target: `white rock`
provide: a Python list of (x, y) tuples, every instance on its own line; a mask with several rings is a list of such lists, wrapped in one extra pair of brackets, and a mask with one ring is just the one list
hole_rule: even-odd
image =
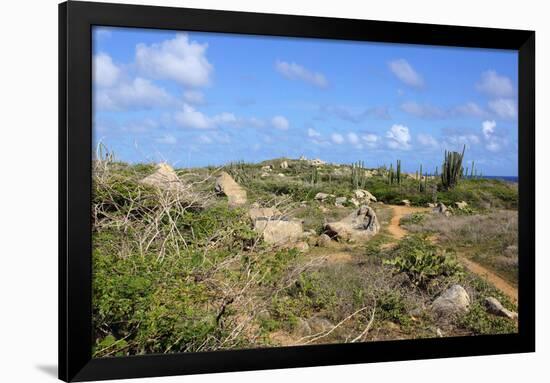
[(455, 284), (446, 290), (437, 298), (436, 298), (432, 304), (432, 310), (437, 317), (450, 318), (460, 314), (463, 314), (468, 312), (470, 308), (470, 298), (467, 292), (462, 286)]

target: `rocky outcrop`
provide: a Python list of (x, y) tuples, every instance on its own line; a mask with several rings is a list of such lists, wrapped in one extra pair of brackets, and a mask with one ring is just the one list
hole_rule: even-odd
[(216, 181), (215, 192), (220, 195), (224, 195), (228, 197), (228, 201), (229, 205), (234, 207), (239, 206), (246, 204), (247, 200), (247, 193), (229, 174), (225, 172), (221, 172)]
[(289, 166), (288, 162), (286, 160), (282, 162), (281, 161), (280, 168), (283, 169), (287, 169)]
[(518, 314), (505, 308), (496, 298), (492, 297), (485, 298), (485, 306), (487, 307), (487, 311), (492, 314), (516, 320), (518, 318)]
[(313, 166), (321, 166), (326, 164), (326, 162), (319, 159), (311, 159), (313, 160), (309, 160), (308, 163)]
[(184, 185), (177, 175), (173, 168), (169, 165), (165, 163), (158, 164), (154, 173), (144, 178), (140, 181), (142, 184), (154, 187), (163, 190), (174, 191), (178, 192), (184, 190)]
[(355, 241), (366, 240), (378, 233), (380, 226), (375, 211), (369, 206), (362, 206), (340, 221), (327, 223), (324, 228), (326, 233), (329, 237), (338, 239), (339, 240), (346, 240)]
[(356, 198), (359, 200), (364, 200), (367, 202), (375, 202), (377, 201), (376, 197), (369, 192), (369, 191), (361, 189), (358, 189), (354, 191), (355, 198)]
[(455, 284), (446, 290), (437, 298), (433, 301), (431, 308), (436, 317), (449, 319), (468, 312), (470, 308), (470, 298), (467, 292), (462, 286)]
[(410, 206), (411, 204), (411, 202), (409, 200), (405, 199), (401, 201), (401, 204), (405, 206)]

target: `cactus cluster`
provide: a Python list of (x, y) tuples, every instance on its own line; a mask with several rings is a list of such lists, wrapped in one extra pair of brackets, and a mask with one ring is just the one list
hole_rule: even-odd
[(352, 185), (355, 189), (362, 188), (360, 189), (365, 188), (367, 178), (365, 172), (364, 161), (357, 161), (351, 165), (351, 181)]
[(310, 181), (311, 184), (314, 185), (318, 183), (319, 183), (320, 179), (319, 173), (317, 167), (312, 167), (312, 171)]
[(242, 184), (247, 182), (251, 179), (247, 171), (245, 161), (234, 161), (236, 162), (231, 162), (225, 166), (225, 170), (232, 176), (235, 181)]
[(391, 185), (395, 183), (399, 185), (400, 185), (402, 180), (401, 167), (401, 160), (397, 160), (396, 163), (396, 169), (394, 172), (393, 164), (390, 164), (390, 167), (388, 173), (388, 183)]
[(445, 151), (444, 160), (442, 166), (441, 177), (442, 187), (447, 190), (452, 188), (456, 186), (463, 172), (462, 162), (464, 157), (465, 145), (464, 145), (462, 153), (456, 152)]

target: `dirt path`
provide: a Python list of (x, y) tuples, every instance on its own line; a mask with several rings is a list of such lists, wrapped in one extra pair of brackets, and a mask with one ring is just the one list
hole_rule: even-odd
[(397, 240), (401, 239), (408, 233), (405, 229), (400, 226), (400, 222), (401, 218), (407, 215), (419, 212), (425, 212), (429, 210), (429, 208), (415, 207), (395, 205), (389, 205), (393, 211), (393, 215), (389, 224), (388, 229), (389, 233)]
[(463, 256), (459, 256), (459, 259), (466, 268), (471, 272), (481, 277), (488, 282), (498, 289), (514, 302), (517, 303), (518, 301), (518, 293), (517, 289), (502, 278), (493, 272), (481, 265)]
[[(502, 278), (493, 272), (481, 265), (463, 256), (459, 256), (460, 262), (471, 272), (479, 276), (491, 284), (498, 289), (514, 302), (517, 303), (518, 299), (518, 294), (517, 289)], [(388, 227), (389, 232), (396, 240), (400, 240), (409, 232), (399, 225), (401, 218), (412, 213), (429, 211), (429, 208), (410, 207), (395, 205), (389, 205), (393, 211), (393, 216)]]

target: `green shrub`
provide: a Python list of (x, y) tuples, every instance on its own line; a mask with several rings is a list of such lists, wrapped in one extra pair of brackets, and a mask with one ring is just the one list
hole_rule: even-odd
[(377, 308), (379, 309), (378, 314), (380, 319), (387, 320), (406, 326), (411, 325), (411, 319), (408, 312), (404, 298), (398, 291), (387, 291), (377, 298)]
[(480, 304), (476, 302), (471, 307), (469, 312), (461, 317), (458, 321), (459, 325), (471, 331), (476, 335), (487, 334), (502, 334), (517, 333), (517, 328), (515, 322), (507, 318), (496, 316), (488, 313)]
[(462, 271), (461, 265), (449, 254), (445, 252), (438, 253), (436, 247), (430, 243), (428, 239), (420, 236), (407, 236), (400, 242), (396, 252), (396, 256), (392, 259), (383, 261), (384, 263), (391, 266), (398, 272), (405, 273), (414, 284), (420, 287), (426, 287), (431, 280), (441, 276), (454, 276), (459, 275)]

